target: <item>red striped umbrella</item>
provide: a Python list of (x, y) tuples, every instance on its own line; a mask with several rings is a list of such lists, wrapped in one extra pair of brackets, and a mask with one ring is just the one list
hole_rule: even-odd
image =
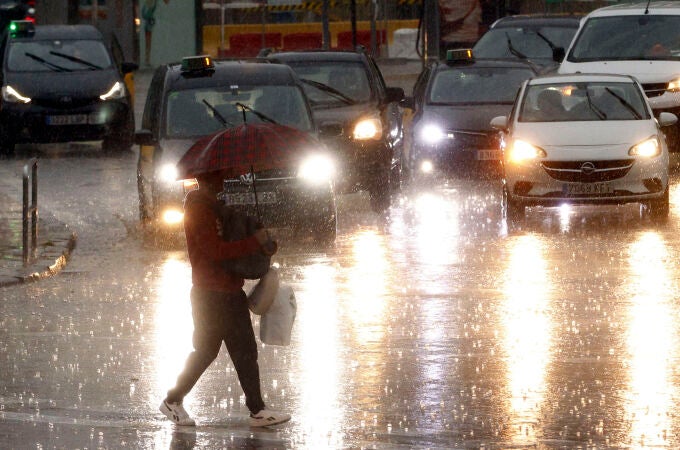
[(220, 172), (225, 176), (236, 176), (248, 172), (252, 169), (256, 171), (296, 166), (305, 153), (320, 148), (321, 144), (310, 134), (285, 125), (255, 122), (242, 124), (202, 138), (192, 145), (177, 164), (180, 179), (194, 178), (210, 172)]

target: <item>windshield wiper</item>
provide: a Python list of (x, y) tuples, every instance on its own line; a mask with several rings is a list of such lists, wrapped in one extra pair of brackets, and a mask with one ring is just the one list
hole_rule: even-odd
[(554, 51), (557, 48), (552, 41), (548, 39), (545, 35), (543, 35), (540, 31), (536, 30), (537, 31), (534, 31), (536, 35), (546, 42), (550, 48), (550, 49)]
[(61, 72), (70, 72), (71, 70), (48, 61), (41, 57), (32, 53), (26, 52), (25, 51), (24, 55), (50, 68), (51, 70)]
[(605, 87), (605, 91), (616, 98), (627, 110), (631, 112), (636, 119), (642, 119), (642, 117), (636, 109), (626, 100), (618, 94), (613, 91), (608, 87)]
[(203, 103), (213, 112), (213, 118), (217, 119), (224, 127), (232, 126), (232, 127), (236, 125), (226, 120), (222, 114), (211, 104), (205, 99), (203, 99)]
[(300, 81), (304, 83), (312, 86), (341, 100), (347, 104), (352, 105), (356, 104), (356, 100), (349, 97), (343, 93), (334, 88), (327, 85), (310, 79), (300, 78)]
[(606, 113), (605, 113), (594, 104), (593, 103), (589, 92), (587, 88), (586, 87), (585, 91), (588, 107), (595, 113), (600, 120), (605, 120), (607, 117)]
[(527, 56), (522, 53), (515, 48), (514, 47), (512, 43), (511, 39), (508, 33), (506, 33), (507, 43), (510, 53), (518, 58), (525, 60), (528, 59)]
[(277, 121), (264, 114), (260, 112), (255, 110), (247, 105), (243, 104), (244, 103), (237, 102), (235, 104), (243, 109), (244, 113), (244, 124), (245, 122), (245, 112), (246, 110), (251, 112), (257, 116), (259, 118), (264, 121), (266, 121), (275, 124), (279, 124)]
[(101, 70), (101, 67), (90, 62), (82, 59), (75, 56), (66, 54), (59, 52), (54, 51), (50, 51), (49, 54), (56, 56), (66, 59), (70, 61), (79, 63), (84, 65), (88, 67), (93, 70)]

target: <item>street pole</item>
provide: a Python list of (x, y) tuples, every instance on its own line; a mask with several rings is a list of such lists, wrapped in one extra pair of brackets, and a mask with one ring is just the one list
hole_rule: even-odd
[(350, 18), (351, 22), (352, 40), (352, 49), (356, 49), (357, 44), (356, 31), (357, 33), (356, 22), (356, 0), (351, 0), (350, 3)]
[(331, 39), (329, 25), (329, 0), (323, 0), (322, 7), (322, 45), (324, 50), (329, 50), (331, 45)]

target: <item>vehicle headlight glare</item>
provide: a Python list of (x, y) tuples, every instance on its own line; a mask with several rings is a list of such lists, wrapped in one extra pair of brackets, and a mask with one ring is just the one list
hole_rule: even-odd
[(661, 152), (661, 148), (658, 139), (655, 137), (651, 137), (637, 144), (630, 149), (628, 153), (632, 156), (649, 157), (658, 156)]
[(667, 89), (670, 91), (676, 92), (680, 91), (680, 78), (676, 78), (668, 83), (668, 85)]
[(104, 94), (100, 95), (100, 99), (104, 101), (114, 99), (119, 99), (124, 98), (126, 90), (122, 82), (116, 82), (109, 90), (109, 91)]
[(525, 141), (519, 140), (515, 140), (513, 143), (509, 153), (509, 160), (512, 162), (519, 162), (536, 159), (537, 158), (542, 158), (548, 156), (544, 150)]
[(421, 172), (427, 174), (431, 174), (434, 170), (434, 164), (429, 160), (424, 160), (420, 163), (419, 167)]
[(2, 87), (2, 100), (7, 102), (14, 103), (20, 102), (26, 104), (31, 102), (31, 98), (23, 96), (16, 90), (11, 86), (7, 85)]
[(161, 181), (168, 183), (172, 183), (177, 181), (178, 174), (178, 170), (174, 164), (166, 164), (160, 168), (159, 173), (159, 177)]
[(359, 140), (379, 139), (382, 134), (382, 124), (378, 118), (366, 118), (368, 119), (363, 119), (356, 123), (353, 131), (353, 135), (354, 139)]
[(426, 125), (421, 129), (420, 136), (423, 142), (430, 144), (436, 144), (443, 140), (446, 136), (442, 128), (437, 125)]
[(313, 184), (319, 184), (327, 182), (332, 179), (334, 172), (334, 166), (332, 161), (329, 157), (322, 155), (314, 155), (306, 158), (299, 167), (298, 173), (298, 177), (307, 181)]
[(178, 210), (173, 209), (169, 209), (164, 212), (162, 218), (163, 216), (163, 222), (169, 225), (175, 225), (181, 223), (183, 219), (183, 212)]

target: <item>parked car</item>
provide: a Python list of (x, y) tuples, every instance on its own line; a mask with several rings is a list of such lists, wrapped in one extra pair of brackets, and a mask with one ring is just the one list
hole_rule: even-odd
[(564, 57), (565, 51), (579, 27), (583, 14), (524, 14), (504, 17), (493, 23), (474, 45), (472, 49), (477, 59), (489, 58), (496, 59), (519, 59), (528, 61), (541, 68), (544, 73), (556, 69), (558, 62)]
[[(150, 83), (140, 130), (135, 133), (135, 142), (141, 146), (138, 167), (138, 180), (140, 219), (156, 236), (167, 236), (183, 230), (183, 201), (186, 192), (196, 186), (195, 180), (177, 180), (177, 162), (198, 139), (245, 123), (270, 122), (285, 125), (317, 137), (318, 130), (302, 86), (290, 67), (266, 62), (214, 61), (209, 56), (185, 57), (181, 63), (166, 64), (157, 68)], [(319, 141), (319, 149), (313, 149), (318, 164), (313, 175), (323, 178), (315, 183), (308, 182), (307, 173), (300, 172), (300, 167), (288, 167), (272, 171), (249, 173), (225, 181), (225, 199), (230, 199), (229, 204), (254, 214), (253, 175), (260, 190), (257, 195), (263, 222), (269, 227), (290, 226), (305, 230), (325, 241), (333, 241), (336, 233), (336, 217), (335, 194), (331, 170), (332, 158)]]
[(25, 142), (38, 143), (103, 140), (102, 146), (105, 151), (122, 151), (131, 148), (134, 131), (134, 113), (130, 93), (124, 82), (124, 74), (134, 71), (138, 65), (115, 60), (101, 33), (92, 25), (35, 25), (29, 21), (12, 22), (0, 45), (2, 57), (0, 120), (0, 152), (6, 154), (14, 152), (15, 144)]
[(335, 151), (338, 165), (337, 191), (344, 193), (365, 190), (369, 191), (371, 207), (377, 212), (382, 212), (390, 206), (391, 196), (400, 187), (401, 157), (403, 142), (402, 115), (398, 103), (404, 96), (403, 88), (387, 87), (377, 64), (365, 51), (301, 51), (273, 53), (268, 56), (270, 60), (284, 63), (292, 67), (300, 78), (311, 103), (315, 119), (321, 127), (337, 126), (340, 132), (326, 140), (330, 149)]
[[(586, 16), (558, 70), (559, 73), (619, 73), (633, 76), (641, 82), (656, 117), (662, 112), (680, 113), (680, 2), (655, 1), (619, 4), (595, 10)], [(680, 152), (680, 124), (666, 129), (670, 152)]]
[(657, 121), (639, 82), (632, 77), (623, 75), (593, 74), (569, 74), (533, 78), (525, 82), (510, 115), (493, 118), (490, 124), (503, 133), (502, 143), (504, 176), (503, 189), (503, 211), (509, 222), (513, 222), (523, 219), (526, 206), (557, 206), (563, 204), (622, 204), (632, 202), (642, 202), (653, 218), (666, 218), (669, 212), (669, 155), (663, 130), (677, 122), (677, 117), (670, 113), (661, 113)]
[(491, 128), (489, 122), (495, 116), (509, 113), (522, 82), (538, 73), (532, 64), (516, 60), (477, 60), (469, 49), (447, 50), (447, 60), (432, 63), (423, 70), (415, 83), (412, 96), (405, 99), (403, 105), (414, 110), (413, 120), (406, 140), (409, 144), (405, 165), (410, 179), (415, 180), (436, 173), (466, 172), (474, 168), (480, 168), (488, 173), (490, 162), (498, 164), (500, 157), (497, 132)]

